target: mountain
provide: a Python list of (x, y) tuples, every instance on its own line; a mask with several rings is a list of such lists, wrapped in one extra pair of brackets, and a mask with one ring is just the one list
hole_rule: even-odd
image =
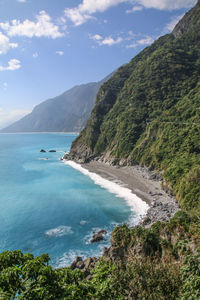
[(163, 186), (175, 193), (184, 208), (200, 211), (200, 76), (200, 0), (195, 7), (188, 12), (176, 26), (172, 33), (161, 37), (131, 60), (128, 64), (121, 67), (99, 90), (94, 108), (86, 125), (78, 137), (73, 143), (70, 152), (66, 157), (81, 162), (87, 162), (94, 159), (99, 160), (113, 164), (126, 165), (140, 164), (163, 173)]
[(99, 89), (104, 82), (112, 75), (108, 75), (107, 77), (100, 81), (76, 86), (56, 97), (45, 101), (35, 107), (32, 112), (13, 124), (1, 130), (1, 132), (79, 132), (85, 125), (89, 117), (95, 102), (96, 96)]
[[(121, 226), (116, 226), (111, 235), (111, 244), (109, 248), (105, 247), (102, 256), (98, 259), (94, 257), (83, 260), (79, 255), (69, 268), (52, 269), (49, 263), (49, 255), (45, 254), (34, 258), (32, 254), (24, 254), (20, 251), (5, 251), (0, 254), (0, 280), (1, 284), (0, 293), (3, 299), (99, 299), (118, 300), (122, 299), (167, 300), (200, 300), (200, 138), (200, 0), (196, 6), (180, 21), (171, 34), (162, 37), (135, 57), (129, 64), (120, 68), (99, 90), (95, 106), (85, 128), (74, 142), (70, 152), (65, 158), (73, 159), (81, 163), (96, 159), (105, 161), (111, 164), (127, 165), (140, 164), (161, 172), (163, 176), (163, 187), (171, 188), (180, 200), (182, 208), (167, 222), (156, 222), (150, 227), (146, 228), (145, 219), (140, 226), (129, 227), (125, 224)], [(167, 216), (169, 207), (164, 207), (163, 211)], [(155, 200), (151, 207), (155, 207)]]

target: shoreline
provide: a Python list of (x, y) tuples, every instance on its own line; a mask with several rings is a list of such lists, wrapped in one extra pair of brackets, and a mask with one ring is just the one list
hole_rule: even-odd
[[(65, 164), (77, 170), (83, 174), (88, 177), (93, 181), (95, 185), (97, 185), (106, 190), (110, 193), (115, 195), (115, 197), (123, 199), (123, 201), (127, 203), (128, 207), (130, 208), (131, 214), (127, 222), (130, 226), (134, 226), (138, 225), (142, 217), (145, 217), (150, 206), (147, 202), (142, 200), (141, 197), (137, 196), (130, 188), (126, 186), (121, 184), (121, 182), (115, 180), (111, 180), (110, 177), (106, 176), (106, 177), (101, 175), (103, 174), (93, 171), (95, 170), (89, 170), (82, 165), (77, 163), (73, 161), (67, 160), (69, 161), (64, 161)], [(108, 171), (107, 174), (108, 176)]]
[(157, 221), (168, 222), (171, 217), (173, 217), (176, 212), (180, 210), (179, 205), (175, 197), (170, 195), (164, 191), (161, 185), (161, 176), (154, 171), (150, 171), (146, 168), (138, 166), (113, 166), (107, 163), (96, 161), (92, 161), (88, 163), (81, 164), (81, 166), (90, 172), (100, 175), (101, 177), (117, 184), (122, 187), (129, 188), (132, 192), (134, 194), (149, 205), (149, 208), (145, 216), (141, 220), (138, 224), (144, 226), (149, 227)]

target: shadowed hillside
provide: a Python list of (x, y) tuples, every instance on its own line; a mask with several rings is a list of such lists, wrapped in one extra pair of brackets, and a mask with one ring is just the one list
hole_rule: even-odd
[(35, 107), (32, 112), (18, 121), (7, 127), (0, 132), (79, 132), (85, 125), (89, 117), (95, 102), (96, 96), (100, 87), (111, 75), (110, 75), (100, 81), (92, 83), (84, 84), (76, 86), (65, 92), (59, 96), (45, 101)]

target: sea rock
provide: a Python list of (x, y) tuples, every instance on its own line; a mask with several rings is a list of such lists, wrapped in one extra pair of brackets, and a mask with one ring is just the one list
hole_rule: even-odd
[(91, 243), (98, 242), (104, 239), (104, 235), (108, 234), (107, 233), (107, 231), (105, 230), (100, 230), (98, 233), (94, 234), (91, 240), (90, 241)]
[(41, 149), (40, 152), (45, 153), (46, 151), (47, 150)]
[(75, 260), (74, 260), (70, 266), (71, 269), (73, 270), (79, 267), (77, 266), (81, 264), (79, 263), (83, 263), (82, 257), (78, 256), (77, 256)]
[(56, 152), (56, 150), (49, 150), (49, 152)]

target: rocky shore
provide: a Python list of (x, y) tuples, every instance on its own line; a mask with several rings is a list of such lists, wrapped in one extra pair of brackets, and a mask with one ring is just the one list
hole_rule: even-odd
[(154, 171), (151, 171), (146, 168), (139, 166), (113, 166), (107, 163), (102, 162), (98, 161), (91, 161), (91, 162), (82, 164), (82, 167), (86, 168), (91, 172), (98, 174), (104, 178), (119, 184), (120, 185), (128, 188), (135, 194), (148, 204), (150, 208), (149, 209), (146, 216), (144, 218), (140, 223), (146, 227), (150, 227), (154, 223), (157, 221), (161, 221), (166, 222), (180, 209), (178, 202), (167, 187), (163, 188), (162, 174), (159, 174)]
[[(88, 163), (82, 163), (81, 166), (92, 172), (97, 174), (104, 178), (109, 180), (129, 189), (149, 205), (149, 209), (138, 225), (148, 228), (157, 221), (168, 222), (180, 208), (178, 202), (175, 197), (163, 182), (162, 175), (141, 166), (116, 166), (100, 161), (94, 160)], [(98, 259), (94, 258), (89, 258), (84, 261), (78, 256), (71, 266), (72, 269), (81, 269), (86, 277), (90, 278), (90, 270), (97, 263)], [(108, 258), (112, 257), (113, 258), (122, 256), (122, 253), (118, 253), (120, 249), (116, 249), (112, 247), (104, 249), (103, 256)], [(101, 240), (97, 238), (97, 242)]]

